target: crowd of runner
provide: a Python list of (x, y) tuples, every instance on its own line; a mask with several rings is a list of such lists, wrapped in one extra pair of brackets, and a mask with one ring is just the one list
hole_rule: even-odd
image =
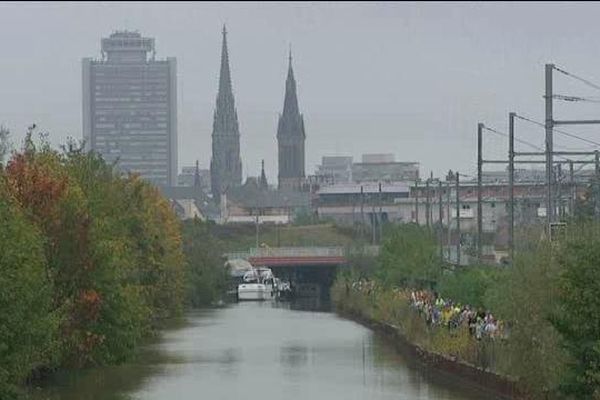
[[(444, 299), (435, 292), (422, 290), (406, 292), (408, 296), (411, 308), (418, 312), (426, 320), (429, 325), (434, 326), (446, 327), (449, 329), (456, 329), (462, 326), (468, 327), (470, 334), (478, 340), (485, 338), (505, 338), (507, 333), (504, 325), (502, 321), (497, 320), (491, 312), (469, 306), (456, 303), (448, 299)], [(353, 282), (352, 289), (369, 295), (376, 293), (379, 289), (379, 285), (375, 281), (369, 280), (362, 280)], [(404, 292), (399, 289), (393, 290), (398, 293)]]
[(426, 291), (411, 291), (411, 306), (421, 314), (430, 325), (444, 326), (453, 329), (463, 326), (467, 326), (472, 336), (479, 340), (484, 337), (495, 338), (504, 337), (505, 333), (503, 324), (495, 318), (491, 312), (475, 308), (468, 305), (462, 305), (441, 297), (434, 292)]

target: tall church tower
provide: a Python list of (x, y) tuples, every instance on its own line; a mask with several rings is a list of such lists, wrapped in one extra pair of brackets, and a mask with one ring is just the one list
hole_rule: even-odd
[(240, 137), (237, 114), (234, 102), (228, 56), (227, 41), (226, 37), (227, 33), (225, 26), (223, 26), (223, 34), (219, 86), (213, 123), (212, 142), (211, 177), (211, 187), (214, 200), (219, 201), (222, 194), (226, 192), (230, 187), (241, 185), (242, 179), (242, 165), (240, 155)]
[(299, 190), (305, 178), (305, 132), (303, 118), (299, 111), (296, 89), (296, 83), (294, 77), (292, 65), (292, 56), (290, 50), (289, 59), (289, 63), (283, 111), (279, 118), (277, 135), (278, 145), (278, 181), (279, 189), (284, 189)]

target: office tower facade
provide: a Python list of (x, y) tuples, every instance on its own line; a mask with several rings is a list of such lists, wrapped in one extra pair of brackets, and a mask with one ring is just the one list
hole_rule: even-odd
[(163, 60), (156, 59), (154, 38), (142, 37), (138, 32), (118, 31), (101, 40), (101, 59), (84, 58), (82, 62), (83, 98), (83, 134), (87, 149), (97, 152), (109, 163), (115, 162), (121, 171), (136, 173), (153, 184), (161, 186), (175, 186), (177, 182), (177, 82), (176, 59), (171, 57)]

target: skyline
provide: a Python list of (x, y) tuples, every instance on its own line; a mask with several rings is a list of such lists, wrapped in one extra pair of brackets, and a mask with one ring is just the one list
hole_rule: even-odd
[[(524, 3), (508, 6), (501, 4), (459, 3), (445, 4), (357, 3), (336, 5), (327, 3), (246, 4), (130, 3), (78, 5), (70, 3), (8, 3), (0, 5), (0, 34), (7, 39), (2, 46), (5, 58), (0, 69), (0, 85), (5, 95), (0, 101), (0, 122), (9, 128), (18, 146), (28, 125), (35, 122), (42, 130), (49, 131), (52, 145), (63, 144), (68, 136), (81, 138), (81, 81), (80, 60), (84, 57), (99, 57), (100, 38), (116, 30), (131, 29), (157, 39), (157, 58), (176, 57), (178, 61), (178, 130), (179, 168), (194, 165), (197, 158), (202, 168), (208, 168), (210, 161), (212, 115), (218, 87), (221, 26), (227, 23), (233, 86), (239, 117), (244, 178), (258, 175), (264, 158), (268, 182), (277, 182), (277, 119), (283, 108), (288, 48), (292, 45), (299, 100), (306, 122), (306, 172), (311, 175), (324, 155), (349, 155), (358, 160), (362, 153), (394, 153), (398, 161), (415, 161), (421, 164), (421, 176), (442, 175), (450, 168), (469, 174), (475, 170), (476, 125), (479, 121), (505, 132), (509, 110), (543, 120), (543, 64), (553, 62), (596, 82), (600, 81), (600, 63), (591, 40), (581, 40), (582, 35), (592, 37), (600, 32), (592, 22), (599, 5), (559, 3)], [(522, 138), (543, 146), (543, 131), (533, 128), (516, 132)], [(486, 145), (495, 158), (505, 154), (506, 143), (491, 137)], [(565, 118), (596, 111), (593, 105), (558, 111)], [(559, 27), (550, 31), (534, 18), (541, 8), (546, 12), (545, 23)], [(563, 91), (567, 94), (586, 95), (585, 87), (574, 84)], [(593, 139), (593, 128), (577, 128), (571, 130)], [(575, 147), (583, 144), (558, 138), (558, 145)], [(583, 34), (578, 26), (589, 24), (589, 29)]]

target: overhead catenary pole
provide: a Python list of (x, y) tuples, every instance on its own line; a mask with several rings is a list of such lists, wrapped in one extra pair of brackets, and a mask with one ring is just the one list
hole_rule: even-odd
[[(431, 226), (435, 225), (434, 224), (433, 213), (434, 206), (433, 208), (433, 203), (435, 203), (435, 187), (431, 186), (430, 191), (431, 189), (433, 193), (434, 194), (430, 195), (431, 199), (430, 204), (430, 215), (429, 217)], [(432, 183), (434, 182), (433, 175), (433, 171), (430, 171), (430, 182)]]
[(443, 252), (443, 212), (442, 189), (442, 183), (441, 179), (439, 180), (438, 181), (438, 193), (439, 213), (439, 217), (438, 221), (439, 223), (438, 235), (440, 256), (440, 260), (443, 260), (444, 257)]
[(419, 190), (418, 186), (419, 182), (419, 180), (418, 178), (415, 182), (415, 194), (416, 192), (415, 199), (415, 220), (417, 225), (419, 225)]
[(514, 183), (514, 158), (515, 154), (514, 149), (514, 125), (515, 113), (510, 111), (509, 116), (509, 164), (509, 234), (509, 256), (512, 264), (514, 257)]
[[(555, 120), (553, 114), (553, 100), (555, 96), (553, 93), (553, 72), (554, 70), (584, 83), (597, 89), (600, 87), (584, 79), (555, 66), (554, 64), (546, 64), (545, 67), (545, 93), (546, 115), (545, 125), (546, 133), (546, 149), (545, 153), (546, 157), (547, 191), (547, 202), (552, 206), (552, 191), (553, 155), (566, 155), (566, 153), (571, 153), (576, 156), (578, 152), (553, 152), (553, 130), (554, 126), (567, 125), (581, 125), (600, 124), (600, 120)], [(578, 161), (569, 160), (565, 161), (556, 161), (559, 163), (569, 163), (571, 169), (573, 164), (589, 164), (592, 162), (586, 161)], [(549, 207), (547, 203), (547, 208), (551, 208), (547, 214), (547, 217), (550, 222), (554, 221), (554, 207)], [(575, 193), (572, 199), (574, 210), (576, 207), (576, 187)], [(595, 213), (600, 214), (600, 206), (595, 203)], [(598, 170), (598, 155), (596, 151), (596, 169)], [(564, 99), (569, 96), (560, 96), (556, 95), (556, 97)], [(571, 177), (571, 184), (575, 186), (575, 181)], [(598, 178), (599, 172), (595, 173)], [(575, 189), (572, 186), (571, 190)], [(575, 211), (571, 210), (572, 214)]]
[(573, 163), (572, 160), (569, 164), (570, 186), (571, 192), (569, 198), (569, 212), (571, 216), (575, 215), (576, 193), (576, 188), (574, 178), (574, 170)]
[(460, 259), (461, 240), (460, 217), (460, 211), (459, 184), (460, 180), (459, 176), (459, 172), (456, 172), (456, 206), (457, 240), (456, 248), (457, 250), (457, 265), (460, 266)]
[(256, 223), (256, 247), (258, 253), (259, 243), (259, 211), (257, 208), (256, 221), (255, 219)]
[(382, 225), (383, 227), (382, 208), (382, 185), (380, 181), (379, 186), (379, 236), (378, 241), (381, 245), (382, 241), (382, 236), (383, 230)]
[(548, 235), (550, 232), (550, 224), (554, 221), (553, 214), (553, 203), (552, 199), (553, 181), (552, 177), (553, 163), (553, 127), (554, 123), (553, 118), (553, 74), (554, 64), (546, 64), (545, 67), (545, 144), (546, 166), (546, 183), (547, 187), (546, 194), (546, 213), (547, 227)]
[(360, 205), (361, 223), (361, 229), (360, 227), (361, 234), (361, 238), (364, 233), (364, 227), (365, 223), (364, 218), (364, 189), (362, 184), (361, 186), (361, 201)]
[(446, 185), (447, 195), (446, 209), (447, 219), (447, 250), (448, 254), (447, 261), (450, 262), (450, 252), (451, 246), (450, 248), (451, 238), (451, 215), (450, 211), (451, 195), (451, 183), (449, 180)]
[(594, 182), (593, 189), (594, 187), (594, 215), (597, 219), (600, 214), (600, 202), (598, 190), (600, 189), (600, 153), (596, 149), (594, 157), (595, 161)]
[(430, 180), (429, 177), (426, 181), (426, 226), (430, 228)]
[(562, 181), (562, 164), (558, 164), (557, 166), (556, 181), (556, 195), (557, 221), (561, 221), (563, 216), (562, 193), (562, 189), (561, 185)]
[(372, 245), (376, 245), (376, 232), (377, 216), (376, 212), (375, 203), (371, 197), (371, 205), (372, 211), (371, 215), (372, 215), (371, 221), (372, 237)]
[(477, 224), (477, 250), (478, 260), (481, 261), (482, 257), (482, 222), (483, 218), (482, 211), (482, 167), (483, 163), (482, 150), (482, 138), (483, 124), (478, 122), (477, 129), (478, 152), (477, 157)]

